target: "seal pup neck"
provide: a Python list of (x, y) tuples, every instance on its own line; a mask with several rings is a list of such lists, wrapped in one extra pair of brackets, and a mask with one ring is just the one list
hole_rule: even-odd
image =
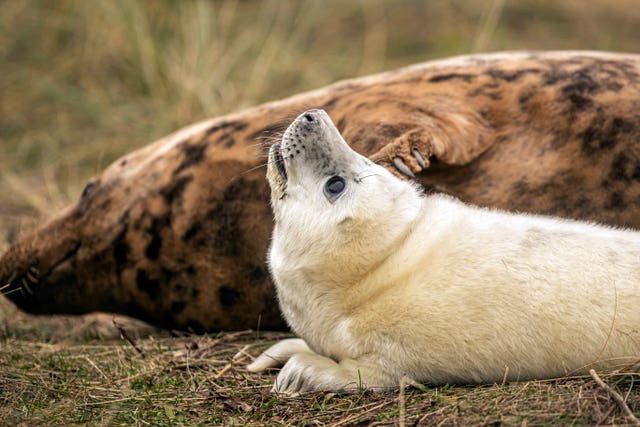
[(271, 205), (274, 213), (275, 225), (269, 257), (269, 262), (274, 275), (297, 272), (302, 280), (311, 278), (339, 286), (347, 286), (362, 279), (398, 249), (419, 215), (424, 199), (416, 186), (408, 181), (402, 181), (383, 168), (352, 150), (346, 143), (326, 112), (322, 110), (309, 110), (300, 115), (287, 129), (280, 144), (274, 144), (270, 150), (267, 176), (271, 189)]

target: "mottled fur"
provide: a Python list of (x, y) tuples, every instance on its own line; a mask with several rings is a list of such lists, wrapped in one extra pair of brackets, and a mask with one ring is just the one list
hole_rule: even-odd
[[(264, 145), (283, 128), (276, 125), (309, 108), (325, 108), (355, 150), (393, 170), (390, 160), (400, 156), (425, 188), (447, 193), (474, 204), (640, 227), (640, 145), (640, 56), (585, 52), (551, 52), (477, 55), (421, 64), (382, 74), (342, 82), (317, 90), (191, 126), (121, 158), (89, 183), (78, 204), (20, 240), (0, 260), (0, 281), (20, 290), (9, 295), (24, 310), (41, 313), (59, 312), (78, 313), (99, 310), (130, 314), (162, 326), (200, 331), (254, 327), (284, 328), (264, 263), (272, 222), (268, 204), (268, 187), (263, 177)], [(430, 165), (423, 171), (411, 153), (415, 148)]]
[[(352, 390), (398, 386), (403, 375), (417, 382), (440, 383), (498, 382), (503, 379), (522, 380), (558, 377), (568, 373), (584, 373), (588, 368), (613, 369), (640, 361), (640, 232), (608, 228), (580, 222), (476, 208), (440, 194), (422, 196), (416, 185), (402, 180), (348, 148), (326, 112), (312, 109), (296, 119), (281, 142), (287, 179), (278, 173), (271, 155), (267, 176), (271, 185), (275, 226), (268, 259), (282, 311), (292, 329), (303, 339), (281, 341), (248, 366), (256, 372), (285, 362), (272, 390), (289, 395), (312, 391)], [(339, 177), (345, 180), (337, 195), (325, 196), (323, 186)], [(297, 146), (296, 156), (286, 154)], [(275, 145), (272, 154), (281, 149)]]

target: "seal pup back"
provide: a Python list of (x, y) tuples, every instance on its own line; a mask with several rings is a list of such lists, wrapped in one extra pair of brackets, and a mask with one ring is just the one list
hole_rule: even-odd
[(284, 340), (271, 347), (247, 367), (253, 372), (284, 364), (272, 391), (291, 395), (307, 391), (394, 387), (405, 375), (416, 381), (432, 383), (474, 383), (533, 379), (550, 378), (591, 369), (614, 369), (640, 360), (640, 233), (541, 216), (519, 215), (473, 207), (443, 195), (423, 195), (412, 182), (403, 181), (349, 148), (325, 111), (312, 109), (299, 116), (287, 129), (281, 143), (271, 146), (267, 176), (270, 186), (275, 225), (268, 259), (284, 317), (301, 339)]

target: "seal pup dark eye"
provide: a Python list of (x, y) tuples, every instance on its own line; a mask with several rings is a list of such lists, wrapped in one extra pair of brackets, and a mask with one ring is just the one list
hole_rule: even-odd
[(332, 203), (340, 197), (346, 187), (346, 183), (345, 179), (340, 176), (333, 176), (329, 178), (325, 184), (323, 189), (325, 197)]

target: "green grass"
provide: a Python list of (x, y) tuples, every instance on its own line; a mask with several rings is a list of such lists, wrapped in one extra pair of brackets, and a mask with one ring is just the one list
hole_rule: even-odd
[[(446, 56), (483, 51), (530, 49), (595, 49), (638, 52), (640, 44), (640, 11), (636, 0), (431, 0), (347, 0), (251, 1), (12, 0), (1, 3), (0, 26), (0, 253), (14, 239), (75, 200), (87, 180), (120, 156), (187, 124), (348, 78)], [(216, 425), (392, 425), (406, 421), (405, 425), (511, 425), (625, 423), (619, 408), (589, 378), (475, 387), (432, 387), (379, 394), (318, 394), (290, 401), (268, 393), (273, 375), (252, 375), (242, 369), (248, 358), (240, 358), (224, 375), (216, 377), (245, 345), (253, 356), (278, 334), (256, 338), (254, 332), (236, 336), (171, 338), (163, 334), (137, 342), (146, 357), (142, 358), (127, 341), (95, 339), (105, 335), (99, 320), (32, 317), (17, 313), (7, 302), (0, 302), (0, 425)], [(637, 415), (640, 411), (637, 373), (604, 378), (621, 392)]]
[[(173, 338), (163, 335), (138, 341), (139, 353), (126, 341), (91, 341), (83, 343), (47, 343), (11, 338), (5, 339), (0, 357), (0, 425), (143, 425), (166, 426), (189, 425), (317, 425), (325, 426), (392, 425), (446, 425), (593, 425), (599, 422), (622, 425), (626, 422), (619, 407), (589, 378), (572, 378), (561, 380), (477, 386), (408, 387), (401, 394), (398, 389), (380, 393), (363, 392), (353, 394), (317, 393), (291, 399), (282, 398), (268, 393), (275, 375), (249, 373), (243, 368), (252, 357), (285, 334), (263, 334), (259, 338), (253, 330), (230, 334)], [(640, 372), (607, 376), (603, 378), (624, 396), (628, 393), (627, 404), (637, 413), (640, 409), (640, 394), (635, 383), (640, 380)]]

